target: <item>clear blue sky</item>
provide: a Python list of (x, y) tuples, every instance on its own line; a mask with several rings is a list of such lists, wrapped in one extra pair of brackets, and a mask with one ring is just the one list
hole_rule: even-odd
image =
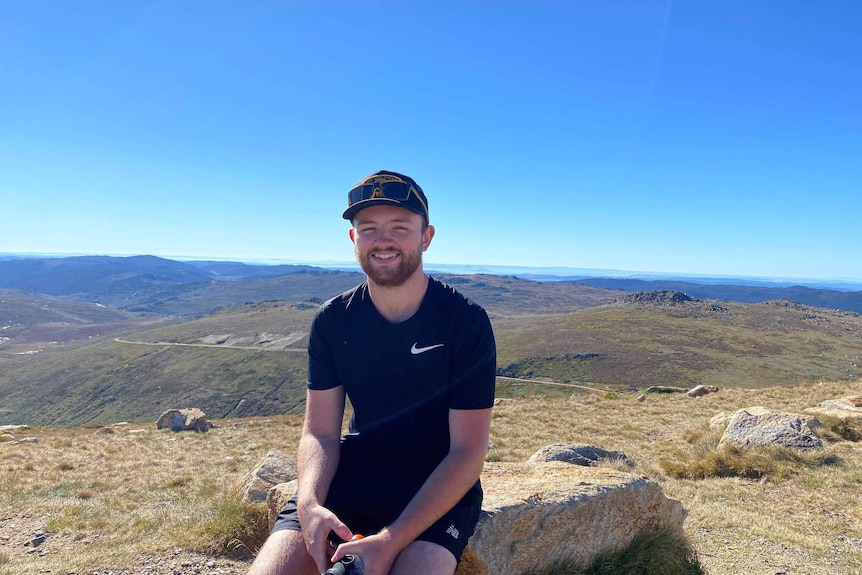
[(437, 235), (425, 258), (430, 263), (576, 267), (676, 273), (818, 279), (862, 277), (862, 2), (793, 0), (602, 0), (458, 2), (450, 1), (47, 1), (6, 1), (0, 17), (0, 252), (153, 255), (246, 260), (352, 261), (352, 251), (342, 214), (348, 189), (364, 175), (382, 168), (413, 175), (426, 191)]

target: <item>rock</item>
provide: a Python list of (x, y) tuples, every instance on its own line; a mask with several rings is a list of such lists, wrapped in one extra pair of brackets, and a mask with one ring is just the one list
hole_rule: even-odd
[(644, 391), (647, 393), (685, 393), (688, 391), (686, 388), (670, 386), (650, 386)]
[[(481, 518), (469, 545), (480, 561), (485, 572), (493, 574), (520, 573), (530, 570), (539, 570), (562, 558), (571, 558), (585, 566), (592, 562), (599, 554), (624, 548), (643, 532), (662, 526), (681, 532), (685, 514), (683, 506), (677, 501), (665, 497), (657, 484), (635, 475), (606, 468), (584, 467), (554, 461), (533, 464), (487, 463), (482, 476), (485, 496)], [(458, 575), (476, 575), (480, 570), (462, 574)]]
[(278, 515), (284, 507), (289, 499), (296, 493), (297, 487), (297, 479), (293, 480), (273, 486), (268, 492), (266, 498), (268, 510), (269, 529), (273, 527)]
[(686, 395), (689, 397), (700, 397), (711, 393), (715, 393), (719, 391), (719, 389), (717, 386), (707, 385), (698, 385), (687, 392)]
[(20, 430), (25, 430), (30, 428), (26, 425), (0, 425), (0, 433), (11, 431)]
[(37, 530), (33, 538), (29, 541), (29, 545), (33, 547), (37, 547), (46, 541), (47, 537), (45, 533), (41, 530)]
[(826, 400), (821, 402), (815, 407), (803, 409), (804, 413), (825, 416), (834, 417), (845, 420), (862, 420), (862, 396), (849, 396), (835, 400)]
[(635, 464), (622, 452), (605, 450), (591, 445), (570, 443), (557, 443), (542, 448), (531, 455), (527, 462), (532, 463), (554, 461), (559, 461), (582, 466), (595, 466), (604, 461), (620, 461), (630, 466)]
[[(600, 554), (624, 548), (641, 534), (663, 526), (681, 533), (686, 512), (681, 503), (665, 496), (657, 484), (637, 475), (608, 468), (585, 467), (557, 461), (531, 463), (486, 463), (482, 476), (485, 498), (479, 522), (456, 575), (480, 575), (524, 572), (544, 568), (560, 558), (572, 558), (586, 566)], [(296, 489), (296, 480), (274, 486), (267, 495), (270, 525)]]
[(779, 446), (804, 451), (818, 450), (823, 448), (821, 440), (813, 431), (822, 425), (816, 418), (776, 412), (760, 407), (737, 410), (730, 418), (726, 429), (719, 442), (719, 448), (734, 447), (741, 449), (761, 447)]
[(275, 485), (296, 479), (296, 464), (295, 459), (287, 457), (277, 449), (270, 449), (258, 466), (249, 474), (244, 483), (244, 499), (249, 502), (266, 502), (269, 490)]
[(197, 408), (191, 408), (189, 409), (170, 409), (164, 412), (159, 418), (156, 423), (157, 429), (170, 429), (175, 432), (186, 431), (206, 432), (210, 427), (204, 412)]

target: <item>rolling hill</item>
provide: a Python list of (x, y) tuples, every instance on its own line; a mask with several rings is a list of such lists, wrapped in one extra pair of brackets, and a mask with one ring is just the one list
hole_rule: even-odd
[[(840, 381), (862, 377), (862, 318), (857, 314), (808, 307), (790, 302), (746, 304), (699, 300), (665, 292), (647, 292), (563, 314), (499, 314), (489, 305), (498, 345), (498, 374), (507, 378), (498, 380), (498, 395), (569, 395), (579, 391), (564, 384), (586, 385), (603, 390), (641, 390), (650, 385), (692, 386), (698, 384), (753, 388), (823, 380)], [(31, 341), (34, 353), (21, 353), (13, 340), (0, 347), (0, 424), (75, 426), (130, 421), (153, 421), (167, 408), (196, 406), (217, 418), (273, 415), (302, 412), (305, 384), (307, 330), (317, 305), (312, 302), (263, 302), (230, 307), (201, 318), (184, 321), (147, 318), (97, 325), (98, 333), (38, 347)], [(48, 326), (33, 326), (34, 330), (50, 331)]]
[[(318, 303), (362, 281), (357, 272), (287, 267), (269, 274), (250, 266), (216, 262), (183, 263), (147, 257), (139, 258), (65, 258), (58, 262), (31, 261), (27, 274), (18, 260), (0, 261), (0, 291), (0, 424), (69, 426), (155, 419), (166, 408), (196, 406), (214, 417), (239, 417), (302, 412), (304, 399), (306, 334)], [(692, 386), (698, 384), (752, 388), (825, 380), (840, 381), (862, 377), (862, 319), (857, 313), (781, 300), (752, 303), (692, 297), (677, 291), (630, 292), (569, 282), (538, 282), (510, 276), (434, 274), (489, 310), (498, 343), (498, 395), (570, 395), (578, 385), (613, 391), (639, 390), (652, 385)]]

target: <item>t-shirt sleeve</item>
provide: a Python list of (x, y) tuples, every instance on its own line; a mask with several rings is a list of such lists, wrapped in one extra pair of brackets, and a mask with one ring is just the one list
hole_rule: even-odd
[(341, 384), (337, 374), (333, 351), (332, 332), (329, 321), (330, 317), (325, 306), (319, 309), (313, 321), (309, 336), (308, 351), (308, 373), (307, 388), (314, 390), (323, 390), (335, 388)]
[(457, 326), (459, 341), (455, 355), (452, 359), (452, 366), (449, 408), (454, 409), (481, 409), (493, 407), (496, 373), (496, 345), (490, 321), (485, 311), (478, 306), (470, 309), (471, 313), (460, 317), (470, 317), (471, 321), (466, 325)]

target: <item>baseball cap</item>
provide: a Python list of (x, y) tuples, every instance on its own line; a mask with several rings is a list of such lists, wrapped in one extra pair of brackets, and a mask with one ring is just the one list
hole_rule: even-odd
[(343, 214), (343, 219), (352, 220), (356, 213), (365, 208), (376, 205), (393, 205), (402, 207), (424, 216), (427, 224), (429, 220), (428, 207), (428, 201), (422, 189), (412, 178), (395, 172), (380, 170), (364, 178), (351, 189), (348, 195), (348, 208)]

